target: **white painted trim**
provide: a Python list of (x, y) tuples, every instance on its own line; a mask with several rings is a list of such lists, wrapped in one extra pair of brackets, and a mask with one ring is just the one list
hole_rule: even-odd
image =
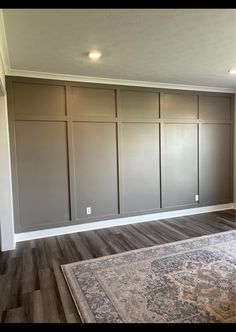
[(228, 203), (230, 204), (225, 204), (195, 208), (164, 212), (157, 213), (130, 217), (120, 218), (102, 221), (88, 223), (86, 224), (77, 225), (61, 227), (42, 230), (36, 231), (27, 232), (15, 234), (15, 241), (17, 242), (48, 237), (80, 232), (99, 229), (112, 227), (125, 225), (138, 223), (176, 217), (191, 215), (202, 213), (211, 212), (220, 210), (233, 209), (234, 207), (234, 203)]
[(2, 9), (0, 9), (0, 52), (2, 55), (2, 61), (5, 73), (7, 76), (10, 66), (10, 59), (7, 45), (7, 41), (5, 27), (3, 13)]
[(5, 96), (6, 94), (6, 93), (1, 77), (0, 79), (0, 96)]
[(0, 150), (0, 207), (0, 215), (1, 243), (1, 250), (3, 251), (14, 250), (15, 248), (14, 217), (13, 209), (12, 188), (11, 163), (10, 156), (9, 130), (8, 125), (8, 120), (7, 105), (6, 96), (0, 96), (0, 139), (1, 143)]
[(1, 48), (0, 51), (0, 68), (2, 68), (2, 72), (3, 71), (1, 76), (0, 79), (0, 96), (4, 96), (6, 95), (5, 82), (5, 73), (4, 62), (2, 57)]
[(129, 80), (117, 79), (96, 77), (82, 76), (61, 74), (44, 72), (31, 71), (12, 69), (8, 68), (7, 75), (11, 76), (15, 76), (36, 78), (49, 79), (70, 81), (79, 82), (93, 83), (106, 84), (118, 85), (142, 87), (157, 88), (172, 89), (185, 90), (198, 91), (226, 93), (234, 93), (236, 89), (232, 88), (215, 87), (192, 85), (176, 84), (156, 82), (141, 81)]
[(15, 249), (14, 217), (13, 211), (12, 188), (11, 167), (10, 152), (9, 135), (8, 120), (7, 105), (5, 85), (5, 76), (7, 72), (9, 61), (4, 23), (2, 9), (0, 9), (0, 143), (0, 205), (0, 243), (2, 251), (6, 251)]
[[(235, 210), (236, 208), (236, 90), (235, 88), (234, 105), (234, 136), (233, 149), (234, 169), (233, 173), (234, 172), (233, 180), (234, 186), (234, 196)], [(236, 18), (236, 10), (235, 12), (235, 20)], [(236, 24), (235, 26), (235, 33), (236, 31)]]

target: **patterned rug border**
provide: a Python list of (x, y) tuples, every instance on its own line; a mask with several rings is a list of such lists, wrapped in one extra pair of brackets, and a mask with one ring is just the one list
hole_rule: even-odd
[[(77, 311), (82, 323), (86, 323), (84, 319), (83, 318), (83, 314), (82, 314), (76, 299), (74, 296), (73, 291), (71, 287), (68, 279), (66, 273), (66, 269), (63, 268), (63, 265), (61, 265), (62, 272), (65, 279), (70, 292), (71, 297), (72, 295), (73, 302), (77, 310)], [(83, 293), (81, 291), (81, 295), (83, 298), (84, 299)], [(83, 301), (83, 304), (85, 304), (85, 301)], [(63, 264), (66, 265), (68, 264)], [(80, 289), (79, 290), (80, 292)]]
[[(188, 239), (183, 240), (175, 241), (168, 243), (141, 248), (127, 251), (115, 254), (94, 258), (89, 259), (61, 265), (61, 269), (67, 284), (74, 303), (82, 323), (85, 323), (87, 318), (91, 319), (91, 314), (93, 317), (93, 313), (88, 305), (86, 298), (84, 296), (83, 292), (78, 285), (76, 280), (74, 274), (71, 273), (70, 268), (76, 265), (82, 265), (88, 263), (96, 262), (105, 260), (111, 258), (115, 258), (115, 257), (131, 255), (136, 253), (150, 250), (154, 250), (157, 248), (161, 248), (175, 245), (179, 245), (190, 242), (197, 242), (205, 239), (214, 237), (216, 239), (221, 237), (225, 234), (235, 233), (236, 230), (227, 231), (211, 234), (205, 235)], [(74, 291), (75, 287), (79, 293), (80, 297), (80, 301), (77, 300), (74, 295)], [(94, 317), (94, 322), (96, 322)]]
[(108, 255), (100, 257), (88, 259), (86, 260), (78, 261), (71, 263), (61, 265), (61, 268), (67, 267), (71, 267), (71, 266), (88, 262), (98, 261), (106, 259), (109, 257), (113, 257), (111, 258), (132, 254), (136, 252), (149, 250), (152, 249), (170, 246), (174, 244), (180, 244), (190, 242), (194, 242), (201, 239), (222, 236), (222, 234), (227, 234), (231, 233), (236, 232), (236, 228), (235, 230), (226, 231), (222, 232), (195, 237), (188, 239), (175, 241), (163, 244), (140, 248), (122, 252), (115, 254)]

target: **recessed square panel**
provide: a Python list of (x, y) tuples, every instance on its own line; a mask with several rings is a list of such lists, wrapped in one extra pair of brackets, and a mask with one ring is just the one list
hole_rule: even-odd
[(108, 117), (112, 118), (116, 116), (116, 99), (115, 90), (111, 89), (95, 88), (71, 87), (71, 102), (72, 114), (73, 118), (86, 117), (102, 117), (100, 118)]
[(197, 98), (199, 98), (195, 95), (187, 94), (178, 94), (166, 93), (164, 94), (163, 95), (163, 102), (161, 110), (161, 117), (163, 118), (190, 119), (197, 119), (198, 115), (198, 107)]
[(121, 114), (122, 118), (127, 119), (159, 119), (159, 93), (143, 91), (138, 91), (122, 90), (120, 93), (120, 100)]
[(13, 82), (13, 103), (14, 113), (15, 117), (26, 116), (35, 116), (37, 119), (37, 116), (65, 116), (66, 114), (65, 88), (64, 86), (51, 85), (34, 83), (34, 84), (15, 82)]
[(205, 120), (230, 120), (231, 118), (231, 110), (230, 99), (229, 97), (211, 96), (200, 96), (199, 99), (199, 107), (200, 119)]

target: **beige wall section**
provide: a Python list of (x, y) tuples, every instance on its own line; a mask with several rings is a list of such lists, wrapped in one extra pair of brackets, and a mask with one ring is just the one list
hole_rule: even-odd
[[(0, 86), (0, 184), (1, 182), (0, 191), (0, 214), (1, 246), (1, 250), (4, 251), (15, 249), (14, 221), (13, 218), (12, 190), (11, 177), (10, 154), (9, 141), (8, 120), (7, 109), (6, 97)], [(5, 87), (5, 75), (3, 66), (1, 52), (0, 55), (0, 77), (3, 89)]]
[[(235, 92), (234, 105), (234, 197), (235, 209), (236, 207), (236, 94)], [(235, 89), (236, 91), (236, 88)]]

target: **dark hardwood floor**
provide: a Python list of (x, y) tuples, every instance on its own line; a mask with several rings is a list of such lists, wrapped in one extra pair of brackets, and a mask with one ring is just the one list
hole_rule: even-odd
[(185, 217), (175, 218), (104, 229), (29, 241), (18, 243), (15, 251), (0, 253), (0, 322), (6, 322), (80, 322), (78, 315), (61, 271), (60, 265), (68, 263), (122, 252), (126, 251), (190, 238), (235, 229), (235, 210), (226, 210), (217, 212), (201, 214)]

